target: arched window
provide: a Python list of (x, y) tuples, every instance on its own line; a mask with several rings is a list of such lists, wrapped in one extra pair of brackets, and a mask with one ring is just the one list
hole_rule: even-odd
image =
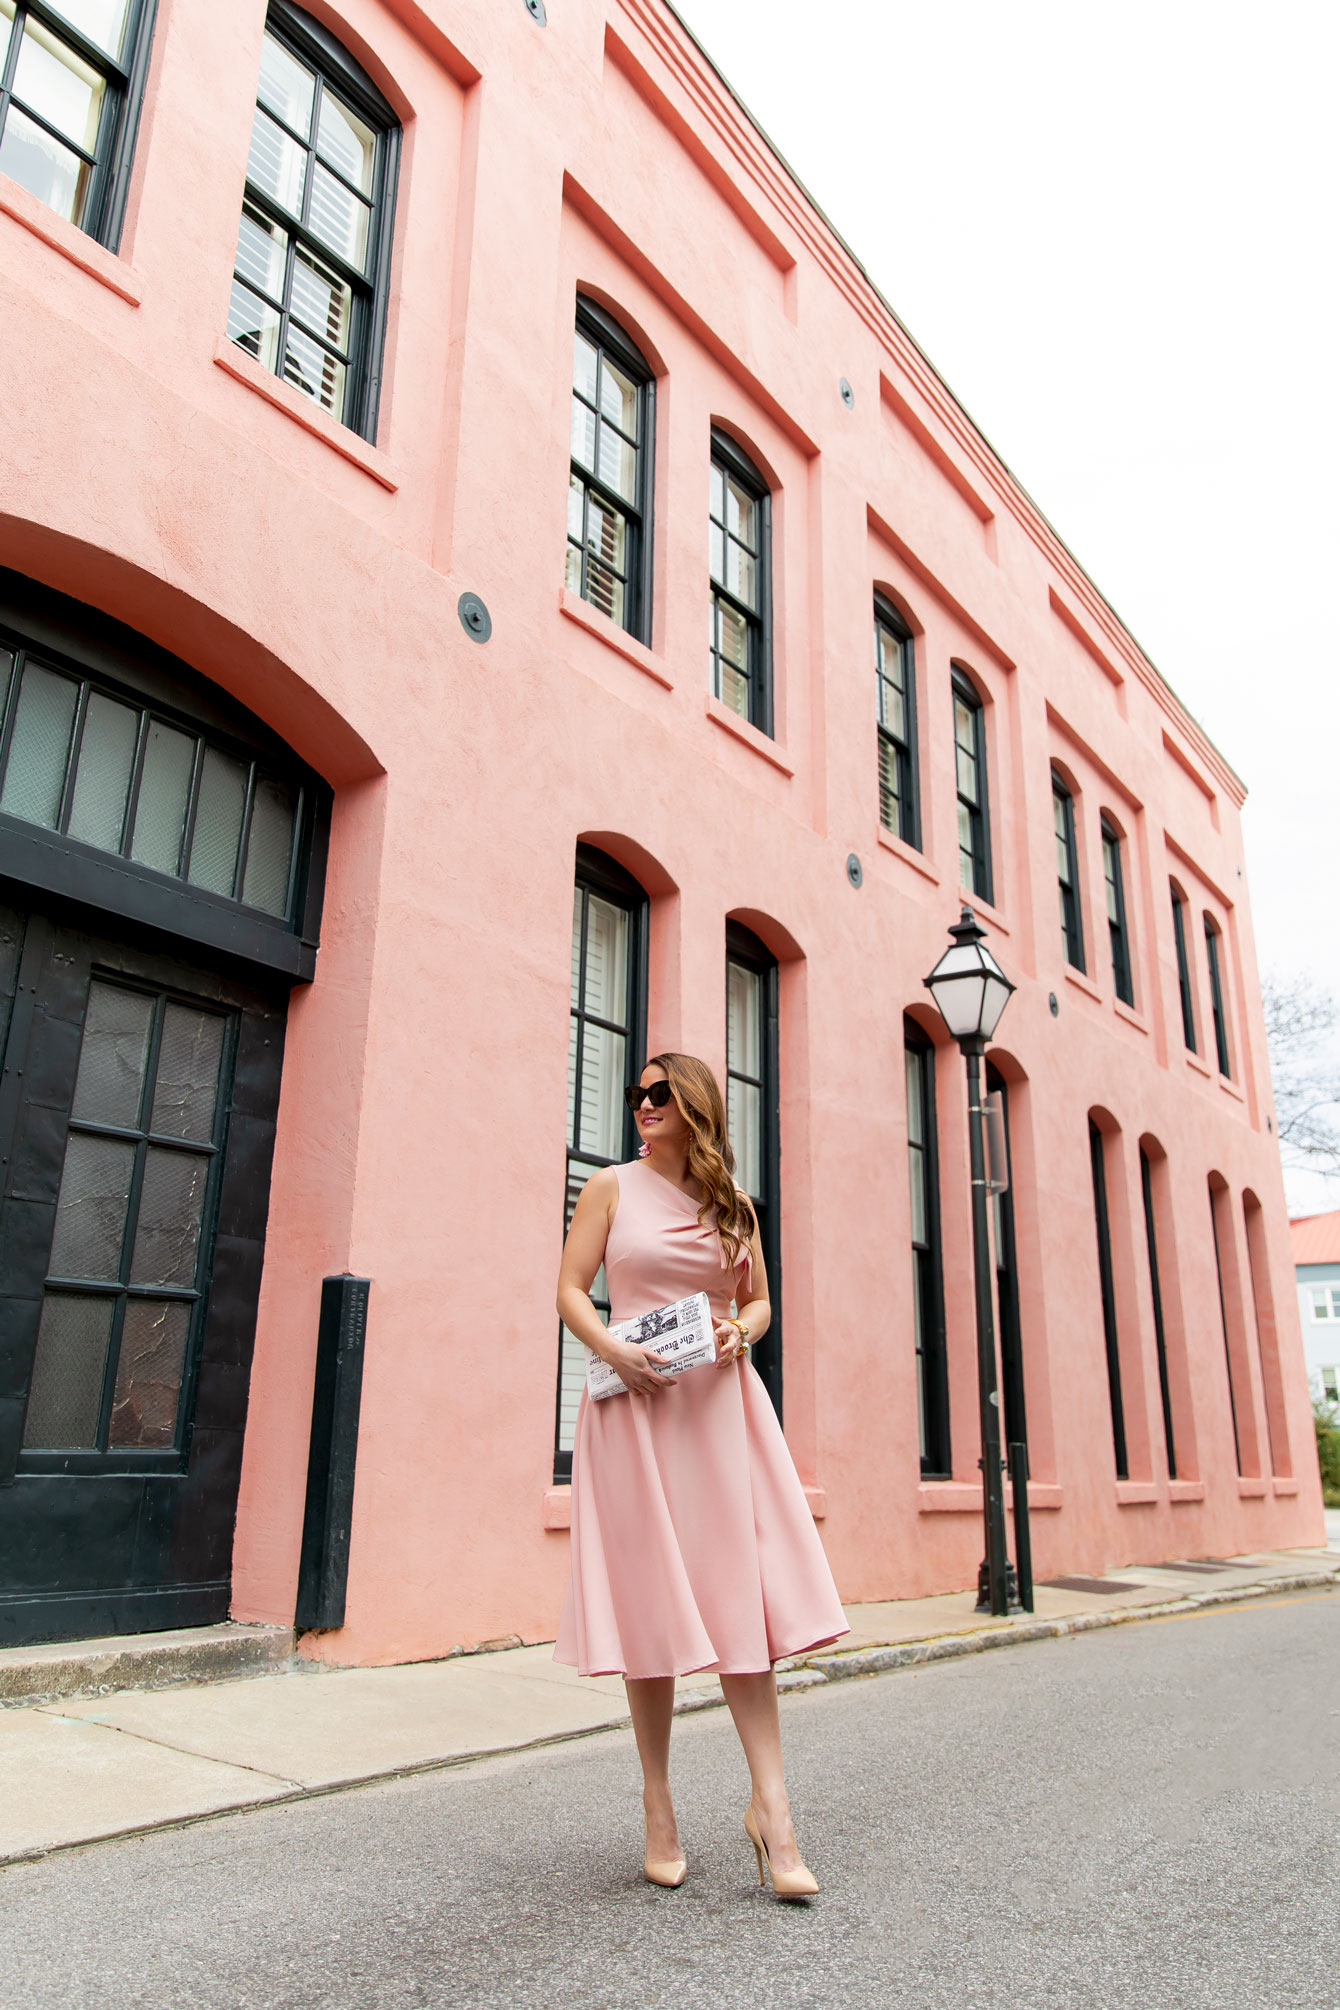
[(1220, 1075), (1230, 1079), (1232, 1074), (1226, 1010), (1223, 988), (1220, 947), (1222, 938), (1217, 924), (1208, 912), (1203, 917), (1217, 1063)]
[(909, 844), (920, 849), (920, 833), (914, 648), (911, 632), (888, 600), (877, 592), (874, 601), (874, 642), (876, 677), (878, 766), (881, 824)]
[(712, 695), (769, 736), (773, 729), (771, 575), (771, 496), (766, 480), (735, 441), (715, 427), (711, 435), (709, 538), (711, 593), (710, 675)]
[(966, 674), (956, 667), (952, 673), (955, 746), (957, 807), (961, 886), (989, 902), (993, 899), (984, 710), (980, 696)]
[(646, 361), (615, 321), (592, 302), (580, 297), (577, 303), (571, 409), (571, 459), (568, 498), (566, 580), (568, 588), (644, 643), (651, 642), (652, 474), (654, 435), (654, 383)]
[(394, 112), (368, 76), (332, 35), (290, 0), (271, 0), (264, 36), (228, 318), (227, 335), (263, 365), (368, 440), (375, 439), (389, 286), (390, 257), (400, 129)]
[(1097, 1123), (1090, 1117), (1088, 1125), (1102, 1314), (1116, 1473), (1119, 1480), (1128, 1478), (1128, 1467), (1107, 1185), (1105, 1139)]
[(1153, 1173), (1149, 1154), (1143, 1142), (1139, 1150), (1146, 1243), (1154, 1317), (1156, 1348), (1168, 1475), (1170, 1479), (1177, 1479), (1177, 1470), (1169, 1371), (1153, 1186)]
[(1186, 930), (1186, 900), (1176, 882), (1170, 882), (1170, 888), (1181, 1015), (1186, 1049), (1194, 1054), (1198, 1051), (1193, 989)]
[(935, 1047), (911, 1017), (904, 1018), (904, 1048), (912, 1256), (913, 1334), (915, 1347), (921, 1472), (923, 1478), (948, 1478), (952, 1474), (940, 1220), (935, 1085)]
[[(636, 1128), (624, 1098), (625, 1087), (637, 1081), (645, 1060), (647, 981), (647, 896), (636, 880), (606, 854), (584, 845), (578, 847), (573, 903), (569, 1029), (567, 1162), (564, 1216), (565, 1234), (583, 1184), (599, 1168), (632, 1158), (636, 1150)], [(586, 1349), (565, 1327), (560, 1329), (554, 1479), (569, 1480), (577, 1408), (585, 1382)], [(597, 1310), (607, 1317), (609, 1309), (603, 1266), (590, 1291)]]
[(782, 1307), (780, 1233), (778, 972), (776, 959), (752, 930), (728, 921), (726, 973), (726, 1090), (728, 1131), (736, 1157), (735, 1177), (754, 1203), (772, 1305), (770, 1329), (752, 1351), (753, 1365), (763, 1380), (779, 1416), (782, 1408)]
[(1083, 973), (1085, 969), (1083, 929), (1076, 842), (1073, 798), (1062, 776), (1053, 768), (1052, 773), (1053, 811), (1063, 953), (1068, 963)]
[(153, 29), (154, 0), (19, 0), (0, 3), (0, 169), (42, 202), (114, 252), (118, 248)]
[(1134, 1005), (1133, 979), (1124, 890), (1121, 837), (1111, 819), (1105, 814), (1100, 821), (1110, 947), (1115, 995), (1128, 1006)]

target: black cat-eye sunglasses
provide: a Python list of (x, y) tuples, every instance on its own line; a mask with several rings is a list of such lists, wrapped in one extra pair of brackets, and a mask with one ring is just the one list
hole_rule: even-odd
[(639, 1109), (644, 1098), (650, 1102), (653, 1108), (664, 1108), (670, 1101), (672, 1092), (669, 1081), (662, 1079), (647, 1086), (633, 1085), (627, 1086), (624, 1091), (625, 1099), (628, 1108), (635, 1113)]

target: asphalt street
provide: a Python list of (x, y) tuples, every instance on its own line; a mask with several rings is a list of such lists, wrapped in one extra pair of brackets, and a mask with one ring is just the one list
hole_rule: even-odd
[(760, 1892), (741, 1822), (747, 1794), (743, 1765), (724, 1711), (676, 1722), (676, 1788), (691, 1876), (677, 1893), (642, 1884), (636, 1759), (626, 1732), (53, 1856), (0, 1873), (0, 2003), (8, 2010), (174, 2005), (193, 2010), (407, 2010), (407, 2006), (627, 2010), (715, 2006), (1060, 2010), (1340, 2010), (1340, 1595), (1313, 1594), (1227, 1608), (845, 1683), (787, 1698), (782, 1705), (798, 1831), (823, 1893), (810, 1907), (782, 1907)]

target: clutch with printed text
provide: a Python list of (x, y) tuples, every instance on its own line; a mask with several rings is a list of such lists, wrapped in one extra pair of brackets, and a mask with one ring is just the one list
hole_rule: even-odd
[[(641, 1346), (646, 1353), (662, 1364), (661, 1373), (670, 1378), (716, 1360), (715, 1324), (706, 1292), (700, 1292), (631, 1320), (611, 1323), (608, 1331), (616, 1337)], [(611, 1365), (590, 1352), (587, 1367), (587, 1391), (593, 1402), (626, 1392), (626, 1386)]]

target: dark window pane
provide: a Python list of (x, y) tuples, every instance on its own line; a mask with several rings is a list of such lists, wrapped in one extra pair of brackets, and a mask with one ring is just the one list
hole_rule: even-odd
[(79, 685), (30, 662), (23, 672), (0, 809), (25, 820), (52, 828), (57, 824)]
[(96, 981), (91, 983), (72, 1112), (75, 1119), (125, 1128), (138, 1127), (146, 1058), (153, 1015), (153, 999)]
[(191, 1311), (185, 1303), (130, 1298), (126, 1303), (109, 1432), (109, 1445), (114, 1448), (170, 1447), (174, 1439), (182, 1373)]
[(142, 1285), (191, 1286), (194, 1282), (204, 1196), (211, 1160), (207, 1155), (150, 1147), (147, 1154), (129, 1282)]
[(149, 727), (130, 855), (135, 861), (173, 875), (179, 873), (182, 839), (196, 748), (196, 739), (153, 720)]
[(114, 1281), (119, 1277), (126, 1212), (136, 1147), (130, 1142), (72, 1132), (68, 1137), (49, 1265), (52, 1276)]
[(218, 1015), (175, 1003), (167, 1004), (164, 1015), (150, 1128), (155, 1132), (207, 1143), (213, 1134), (225, 1021)]
[(260, 778), (254, 796), (242, 897), (246, 903), (271, 914), (283, 915), (287, 912), (290, 869), (295, 829), (295, 798), (293, 790), (276, 780)]
[(214, 748), (206, 747), (203, 761), (188, 873), (190, 883), (229, 897), (233, 895), (249, 768)]
[(89, 1448), (95, 1446), (115, 1299), (51, 1293), (44, 1302), (25, 1420), (23, 1443), (26, 1449), (62, 1449)]
[(70, 836), (109, 851), (120, 851), (125, 811), (138, 734), (140, 713), (99, 693), (89, 694), (68, 826)]

